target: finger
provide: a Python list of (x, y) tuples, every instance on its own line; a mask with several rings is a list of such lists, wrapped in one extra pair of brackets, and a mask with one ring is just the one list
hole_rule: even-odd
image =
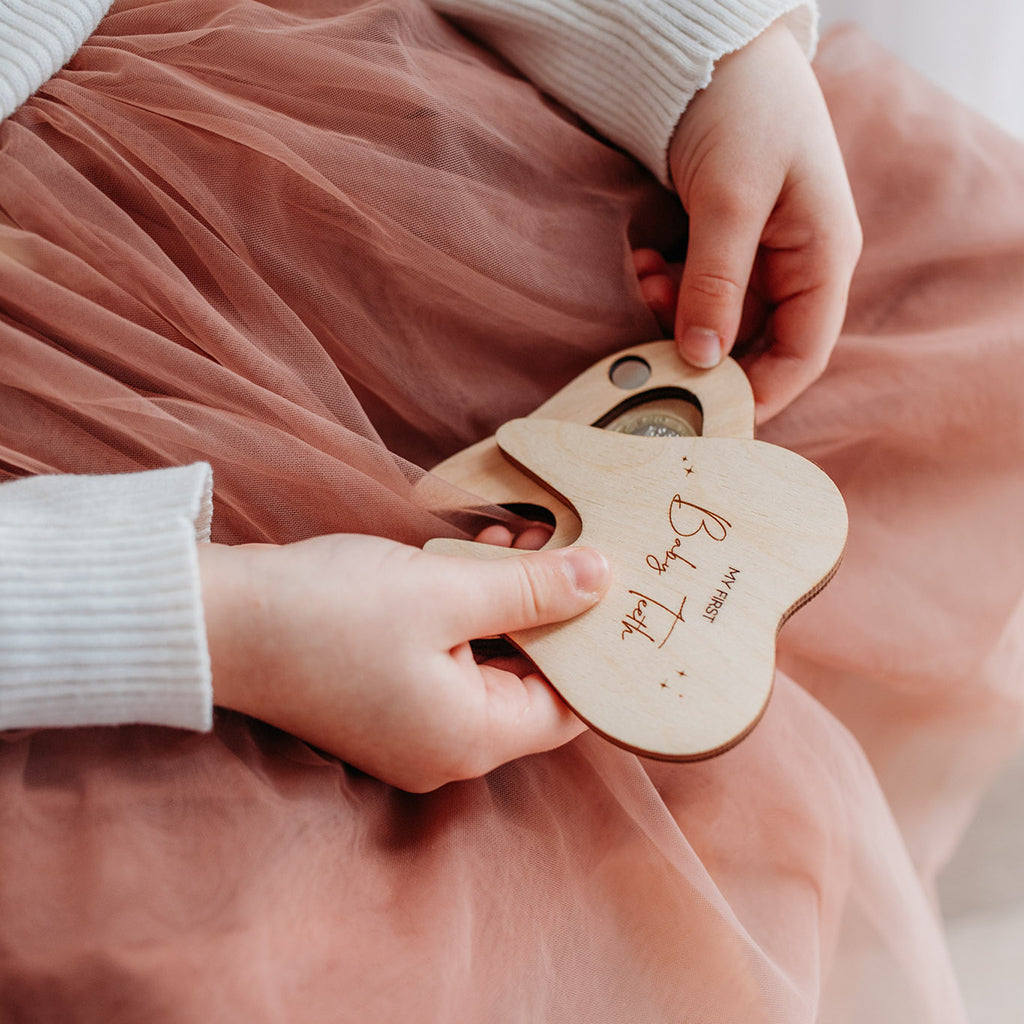
[(675, 336), (682, 359), (699, 368), (709, 368), (718, 364), (734, 343), (741, 323), (744, 299), (765, 223), (771, 210), (749, 200), (715, 199), (692, 202), (688, 249), (680, 285), (675, 325)]
[(763, 423), (779, 412), (812, 384), (824, 372), (839, 334), (845, 301), (836, 296), (830, 287), (822, 285), (795, 296), (780, 305), (772, 316), (769, 341), (750, 360), (742, 361), (755, 397), (755, 414), (758, 423)]
[(646, 304), (657, 320), (660, 329), (667, 335), (672, 333), (677, 303), (678, 288), (668, 274), (657, 274), (642, 278), (639, 283), (640, 292)]
[(487, 692), (487, 716), (476, 746), (477, 758), (471, 774), (482, 774), (502, 764), (520, 757), (553, 749), (570, 741), (585, 731), (586, 727), (558, 695), (542, 675), (534, 671), (521, 678), (514, 673), (489, 665), (479, 667)]
[(733, 357), (737, 357), (737, 349), (744, 346), (749, 346), (764, 335), (768, 324), (771, 311), (770, 304), (765, 300), (757, 283), (758, 270), (756, 261), (755, 266), (744, 300), (742, 312), (736, 340), (732, 350)]
[(665, 274), (669, 270), (665, 259), (659, 251), (653, 249), (643, 248), (632, 251), (632, 258), (635, 270), (640, 279), (653, 274)]
[(486, 527), (476, 536), (475, 541), (478, 543), (488, 544), (493, 546), (508, 547), (512, 545), (515, 536), (511, 530), (502, 524), (493, 524)]
[(547, 525), (539, 524), (526, 528), (516, 537), (512, 546), (517, 549), (524, 550), (540, 550), (553, 534), (552, 528)]
[[(768, 291), (775, 305), (770, 324), (770, 342), (743, 364), (754, 392), (758, 422), (763, 422), (781, 410), (818, 378), (826, 367), (843, 325), (852, 275), (860, 253), (861, 235), (851, 201), (849, 215), (845, 220), (833, 215), (827, 229), (806, 244), (793, 250), (781, 250), (770, 253), (765, 262)], [(833, 210), (842, 208), (838, 201), (827, 207)]]
[(534, 552), (493, 560), (451, 559), (445, 569), (448, 585), (445, 591), (452, 597), (439, 612), (442, 624), (450, 631), (447, 638), (450, 646), (468, 639), (505, 633), (569, 619), (593, 606), (604, 593), (610, 580), (610, 571), (604, 556), (594, 548), (576, 547), (565, 549)]
[(552, 528), (544, 524), (536, 524), (528, 526), (517, 534), (502, 524), (492, 524), (481, 531), (475, 538), (476, 542), (505, 548), (512, 547), (523, 550), (540, 550), (552, 535)]

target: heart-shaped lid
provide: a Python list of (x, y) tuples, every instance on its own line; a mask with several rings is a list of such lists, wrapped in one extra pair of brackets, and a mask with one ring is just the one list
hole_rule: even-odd
[(583, 523), (579, 543), (597, 546), (610, 561), (613, 581), (609, 592), (593, 609), (567, 622), (514, 634), (509, 638), (533, 659), (573, 710), (595, 730), (630, 750), (672, 760), (702, 758), (727, 749), (750, 730), (764, 710), (772, 687), (776, 634), (782, 622), (830, 579), (841, 557), (847, 529), (846, 506), (832, 481), (816, 466), (786, 449), (752, 440), (692, 437), (651, 440), (568, 423), (531, 419), (512, 421), (497, 431), (500, 450), (575, 509)]

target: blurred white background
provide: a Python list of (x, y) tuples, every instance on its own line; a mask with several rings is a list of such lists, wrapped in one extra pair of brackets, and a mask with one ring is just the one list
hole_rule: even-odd
[[(823, 30), (839, 21), (856, 21), (881, 43), (963, 101), (981, 111), (1017, 136), (1024, 137), (1024, 0), (819, 0)], [(1023, 1006), (1017, 1022), (1024, 1020)]]
[[(973, 1024), (1022, 1024), (1024, 1020), (1024, 758), (1023, 754), (1000, 777), (980, 809), (957, 854), (940, 880), (940, 895), (954, 959)], [(1024, 0), (819, 0), (823, 32), (840, 21), (855, 21), (874, 38), (941, 87), (1024, 140)]]

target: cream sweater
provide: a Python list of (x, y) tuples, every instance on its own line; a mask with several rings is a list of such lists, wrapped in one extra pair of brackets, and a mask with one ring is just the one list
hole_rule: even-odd
[(212, 694), (195, 545), (209, 539), (212, 508), (212, 472), (206, 464), (110, 476), (39, 476), (0, 485), (0, 728), (148, 722), (199, 729), (211, 727)]
[[(121, 476), (34, 478), (0, 486), (0, 728), (144, 722), (208, 730), (212, 719), (212, 694), (195, 544), (209, 538), (212, 475), (208, 466), (197, 465)], [(438, 11), (460, 22), (534, 81), (667, 180), (666, 153), (674, 126), (692, 96), (709, 82), (715, 60), (749, 42), (778, 17), (785, 17), (809, 54), (815, 46), (817, 12), (813, 0), (429, 0)], [(72, 59), (112, 4), (109, 0), (0, 0), (0, 119), (8, 117), (48, 79)]]

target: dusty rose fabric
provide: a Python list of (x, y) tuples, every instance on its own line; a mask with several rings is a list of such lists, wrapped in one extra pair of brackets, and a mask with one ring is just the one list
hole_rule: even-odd
[(13, 255), (0, 284), (0, 337), (5, 359), (0, 467), (12, 473), (132, 468), (209, 458), (217, 480), (215, 540), (285, 540), (336, 530), (357, 530), (421, 541), (445, 528), (422, 508), (449, 504), (447, 488), (430, 502), (408, 495), (421, 470), (539, 402), (602, 353), (651, 336), (653, 325), (628, 277), (629, 235), (668, 242), (681, 222), (664, 193), (625, 156), (616, 155), (420, 3), (233, 3), (119, 3), (73, 61), (2, 128), (2, 243)]
[[(702, 765), (642, 761), (592, 736), (425, 797), (398, 793), (262, 724), (222, 713), (211, 736), (148, 728), (40, 731), (0, 739), (0, 1007), (8, 1019), (40, 1021), (577, 1022), (959, 1022), (964, 1018), (932, 901), (931, 882), (988, 779), (1020, 735), (1024, 648), (1024, 428), (1019, 391), (1024, 358), (1024, 151), (952, 104), (857, 34), (827, 39), (817, 63), (848, 158), (868, 240), (845, 334), (827, 376), (762, 434), (819, 460), (842, 487), (851, 511), (850, 549), (835, 582), (782, 630), (777, 688), (763, 722), (735, 750)], [(464, 497), (422, 478), (427, 465), (533, 406), (597, 357), (655, 333), (628, 266), (630, 244), (668, 245), (683, 229), (675, 204), (647, 176), (418, 3), (256, 5), (193, 1), (119, 5), (69, 67), (0, 129), (0, 456), (7, 473), (117, 470), (207, 457), (215, 466), (218, 538), (287, 540), (331, 529), (369, 530), (412, 540), (458, 528)]]

